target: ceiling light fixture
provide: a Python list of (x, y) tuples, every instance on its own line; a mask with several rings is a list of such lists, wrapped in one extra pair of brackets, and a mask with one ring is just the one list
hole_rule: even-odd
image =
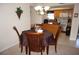
[(51, 7), (47, 6), (42, 7), (44, 6), (37, 6), (33, 8), (36, 10), (37, 14), (43, 15), (46, 14), (46, 13), (49, 9)]

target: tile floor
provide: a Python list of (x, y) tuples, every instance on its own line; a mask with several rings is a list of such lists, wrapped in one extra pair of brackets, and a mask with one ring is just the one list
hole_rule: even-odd
[[(50, 45), (52, 46), (49, 46), (49, 55), (79, 55), (79, 48), (76, 48), (75, 44), (76, 45), (75, 41), (73, 41), (69, 40), (69, 37), (64, 34), (66, 33), (61, 33), (58, 40), (57, 49), (57, 53), (55, 53), (54, 46)], [(24, 49), (22, 54), (20, 51), (20, 49), (18, 45), (18, 44), (14, 46), (13, 47), (6, 50), (0, 53), (0, 55), (26, 55)], [(31, 52), (31, 55), (41, 55), (41, 53)], [(46, 55), (46, 52), (44, 52), (43, 55)]]

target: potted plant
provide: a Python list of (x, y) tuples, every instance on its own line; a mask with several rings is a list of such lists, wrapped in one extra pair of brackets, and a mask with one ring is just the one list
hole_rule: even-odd
[(23, 12), (24, 11), (20, 8), (22, 7), (17, 7), (17, 8), (16, 12), (19, 19), (20, 19), (20, 17)]

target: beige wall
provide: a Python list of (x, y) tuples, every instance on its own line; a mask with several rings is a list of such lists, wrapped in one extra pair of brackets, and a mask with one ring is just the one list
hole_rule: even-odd
[[(75, 4), (74, 7), (74, 11), (73, 15), (72, 24), (71, 31), (70, 40), (76, 40), (78, 30), (79, 20), (79, 4)], [(78, 13), (78, 17), (74, 17), (74, 13)]]
[(32, 7), (31, 5), (31, 24), (39, 24), (43, 23), (43, 19), (48, 17), (45, 16), (47, 15), (42, 16), (44, 15), (38, 15), (34, 9), (33, 5)]
[[(13, 29), (12, 27), (13, 27), (14, 25), (18, 28), (20, 35), (23, 30), (27, 30), (30, 29), (30, 9), (29, 4), (6, 4), (8, 3), (4, 4), (3, 3), (1, 4), (0, 5), (0, 52), (8, 48), (13, 46), (19, 42), (19, 41), (18, 37), (16, 33)], [(18, 18), (15, 12), (17, 7), (19, 7), (20, 5), (23, 11), (23, 14), (22, 14), (20, 19)]]

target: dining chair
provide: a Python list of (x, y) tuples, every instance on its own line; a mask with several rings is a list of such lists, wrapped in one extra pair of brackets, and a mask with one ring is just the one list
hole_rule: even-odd
[(31, 32), (27, 32), (26, 34), (28, 43), (29, 49), (29, 56), (31, 54), (31, 50), (33, 52), (41, 52), (41, 56), (42, 54), (42, 52), (45, 51), (45, 46), (43, 44), (43, 33), (39, 33)]
[[(49, 45), (54, 45), (55, 47), (55, 51), (57, 54), (57, 43), (59, 35), (61, 30), (59, 25), (53, 24), (44, 24), (40, 27), (52, 33), (54, 38), (52, 38), (52, 42), (49, 43)], [(48, 48), (48, 50), (49, 50), (49, 49)]]
[[(16, 27), (14, 25), (13, 28), (16, 32), (18, 36), (19, 40), (19, 47), (21, 47), (21, 54), (23, 50), (23, 42), (22, 37), (19, 33)], [(27, 53), (27, 47), (25, 47), (26, 51), (26, 55)]]

